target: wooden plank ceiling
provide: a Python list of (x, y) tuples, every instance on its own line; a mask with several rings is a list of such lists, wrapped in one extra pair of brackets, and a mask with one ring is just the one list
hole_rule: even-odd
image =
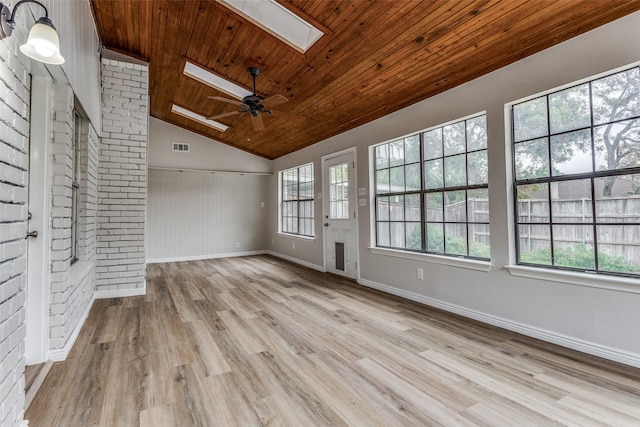
[[(323, 31), (324, 35), (304, 55), (214, 0), (90, 0), (100, 39), (105, 48), (149, 62), (150, 114), (154, 117), (268, 159), (274, 159), (363, 124), (449, 89), (640, 9), (640, 0), (429, 0), (305, 0), (277, 1)], [(258, 65), (264, 70), (257, 80), (257, 94), (266, 97), (280, 93), (290, 100), (276, 109), (306, 117), (303, 123), (269, 115), (264, 118), (266, 131), (254, 131), (248, 113), (218, 120), (231, 127), (224, 133), (170, 112), (174, 103), (206, 117), (234, 110), (235, 106), (207, 98), (211, 96), (229, 96), (182, 74), (186, 59), (241, 86), (251, 90), (251, 76), (246, 72), (248, 65)]]

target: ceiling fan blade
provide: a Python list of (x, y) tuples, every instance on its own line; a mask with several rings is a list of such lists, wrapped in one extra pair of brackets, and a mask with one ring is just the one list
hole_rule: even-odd
[(277, 94), (267, 98), (262, 101), (261, 104), (268, 108), (269, 107), (279, 105), (288, 101), (289, 100), (285, 97), (281, 95)]
[(255, 131), (261, 131), (265, 130), (265, 127), (264, 122), (260, 114), (256, 115), (258, 116), (251, 116), (252, 123)]
[(240, 101), (227, 98), (223, 97), (215, 96), (209, 96), (208, 98), (224, 102), (239, 106), (243, 106), (246, 104), (244, 104)]
[(300, 122), (305, 121), (306, 118), (302, 116), (295, 114), (287, 112), (279, 111), (275, 110), (271, 110), (271, 114), (276, 117), (279, 117), (294, 121), (296, 121)]
[(244, 111), (233, 111), (216, 115), (212, 116), (206, 117), (207, 120), (215, 120), (226, 117), (239, 114), (246, 112), (246, 111), (242, 110)]

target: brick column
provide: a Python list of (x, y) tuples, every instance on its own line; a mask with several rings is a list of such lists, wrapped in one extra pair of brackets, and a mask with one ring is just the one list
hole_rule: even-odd
[(102, 137), (99, 153), (96, 269), (98, 294), (119, 296), (140, 294), (144, 291), (146, 266), (145, 255), (145, 241), (147, 182), (148, 88), (148, 67), (114, 60), (102, 59)]

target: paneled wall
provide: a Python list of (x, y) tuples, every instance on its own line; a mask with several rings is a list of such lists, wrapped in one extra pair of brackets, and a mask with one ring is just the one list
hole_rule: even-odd
[(224, 255), (249, 253), (266, 249), (265, 239), (267, 202), (266, 198), (269, 176), (262, 175), (197, 172), (185, 172), (157, 169), (150, 169), (149, 174), (148, 213), (147, 228), (147, 261), (152, 262), (166, 260), (183, 260), (216, 257)]

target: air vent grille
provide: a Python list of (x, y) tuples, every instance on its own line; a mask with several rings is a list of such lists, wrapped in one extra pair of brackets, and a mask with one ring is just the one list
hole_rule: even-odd
[(181, 152), (185, 153), (190, 151), (190, 147), (188, 143), (186, 143), (172, 142), (172, 151), (177, 152)]

